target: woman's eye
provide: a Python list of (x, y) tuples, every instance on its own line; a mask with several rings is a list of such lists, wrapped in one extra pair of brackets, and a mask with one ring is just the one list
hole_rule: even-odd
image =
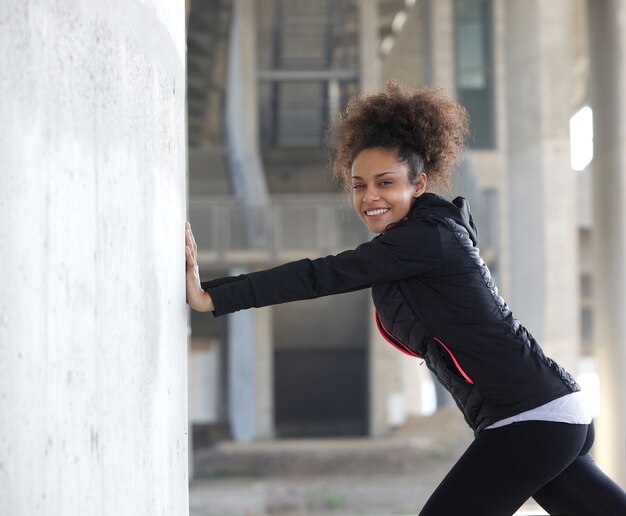
[(381, 186), (386, 186), (392, 184), (392, 181), (386, 180), (382, 181), (380, 183)]
[(360, 189), (364, 187), (364, 185), (360, 184), (355, 184), (354, 186), (353, 184), (353, 189), (356, 190)]

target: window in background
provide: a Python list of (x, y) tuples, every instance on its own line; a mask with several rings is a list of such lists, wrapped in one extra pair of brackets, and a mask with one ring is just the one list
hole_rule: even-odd
[(580, 171), (584, 170), (591, 161), (593, 157), (593, 114), (590, 106), (585, 106), (576, 113), (570, 118), (570, 143), (571, 165), (574, 170)]
[(454, 19), (455, 27), (456, 85), (458, 100), (470, 112), (471, 134), (469, 146), (476, 149), (487, 149), (496, 147), (493, 84), (492, 27), (492, 0), (455, 0), (455, 14)]

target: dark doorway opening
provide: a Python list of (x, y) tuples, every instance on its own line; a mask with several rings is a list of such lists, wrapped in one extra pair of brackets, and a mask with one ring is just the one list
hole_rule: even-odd
[(368, 391), (368, 312), (370, 305), (368, 291), (348, 294), (277, 306), (274, 312), (275, 347), (274, 352), (274, 395), (275, 429), (277, 437), (306, 437), (361, 436), (367, 435), (369, 430)]
[(275, 351), (275, 403), (276, 431), (279, 437), (361, 436), (367, 434), (367, 379), (365, 373), (367, 369), (366, 349), (342, 349)]

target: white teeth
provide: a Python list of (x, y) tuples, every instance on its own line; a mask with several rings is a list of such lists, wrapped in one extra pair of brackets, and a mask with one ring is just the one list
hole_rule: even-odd
[(369, 216), (373, 216), (380, 215), (390, 210), (387, 208), (380, 208), (382, 209), (377, 209), (364, 212)]

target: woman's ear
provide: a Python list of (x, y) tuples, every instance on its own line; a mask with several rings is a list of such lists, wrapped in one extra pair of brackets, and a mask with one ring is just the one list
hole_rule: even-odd
[(424, 172), (420, 172), (418, 175), (417, 181), (414, 188), (414, 199), (420, 196), (426, 191), (428, 180), (427, 176)]

